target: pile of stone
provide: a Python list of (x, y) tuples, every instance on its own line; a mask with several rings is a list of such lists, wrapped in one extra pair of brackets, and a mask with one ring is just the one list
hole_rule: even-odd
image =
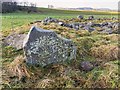
[[(41, 21), (39, 20), (34, 22), (38, 23), (36, 22), (41, 22), (45, 25), (48, 25), (50, 23), (54, 23), (64, 27), (72, 28), (76, 30), (88, 30), (90, 32), (95, 31), (97, 26), (98, 27), (102, 30), (99, 30), (99, 32), (104, 33), (109, 33), (107, 34), (116, 33), (118, 32), (113, 32), (118, 30), (118, 23), (107, 22), (99, 23), (93, 23), (92, 20), (100, 20), (103, 18), (95, 19), (95, 17), (93, 16), (89, 16), (88, 19), (84, 19), (84, 16), (80, 15), (76, 17), (81, 20), (85, 20), (89, 21), (85, 23), (79, 22), (73, 22), (71, 20), (75, 21), (74, 20), (76, 19), (74, 18), (69, 20), (71, 21), (70, 23), (65, 23), (64, 21), (60, 21), (60, 20), (54, 18), (48, 17)], [(116, 20), (116, 18), (114, 17), (110, 20)], [(70, 19), (66, 19), (64, 20), (68, 20)]]
[(86, 23), (70, 23), (70, 24), (62, 22), (58, 22), (59, 25), (62, 26), (75, 29), (76, 30), (81, 30), (79, 29), (84, 30), (89, 30), (87, 31), (91, 32), (97, 29), (94, 28), (97, 27), (101, 28), (100, 32), (104, 33), (108, 33), (109, 34), (113, 33), (114, 30), (118, 30), (118, 23), (105, 22), (101, 23), (94, 23), (90, 22)]
[(57, 23), (58, 21), (59, 20), (49, 17), (45, 18), (42, 22), (42, 23), (47, 24), (51, 23), (54, 22), (52, 23)]

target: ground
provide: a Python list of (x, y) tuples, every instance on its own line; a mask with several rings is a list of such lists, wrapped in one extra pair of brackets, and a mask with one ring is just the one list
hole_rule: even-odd
[[(2, 39), (3, 39), (7, 36), (12, 33), (27, 33), (31, 27), (31, 26), (36, 25), (36, 26), (41, 28), (55, 31), (58, 34), (66, 38), (70, 39), (76, 44), (77, 48), (77, 55), (76, 59), (68, 62), (62, 62), (58, 64), (50, 65), (47, 66), (43, 68), (44, 67), (36, 66), (29, 66), (24, 63), (24, 57), (23, 50), (19, 50), (19, 51), (10, 46), (2, 46), (2, 52), (3, 76), (3, 80), (2, 84), (4, 88), (24, 88), (28, 87), (39, 88), (76, 88), (74, 87), (81, 88), (120, 88), (119, 79), (118, 74), (119, 76), (118, 68), (120, 65), (118, 58), (115, 57), (118, 56), (118, 34), (102, 34), (97, 32), (99, 31), (95, 31), (91, 33), (87, 31), (83, 30), (77, 31), (76, 30), (65, 27), (60, 26), (53, 23), (48, 24), (50, 25), (45, 25), (41, 23), (30, 23), (35, 21), (36, 20), (42, 20), (46, 17), (51, 17), (56, 18), (61, 20), (65, 20), (63, 21), (68, 23), (71, 18), (75, 18), (79, 15), (84, 15), (86, 19), (88, 16), (93, 15), (97, 18), (107, 17), (108, 18), (116, 17), (119, 16), (115, 13), (106, 12), (86, 11), (74, 11), (56, 10), (40, 8), (41, 13), (32, 13), (28, 14), (25, 12), (19, 12), (7, 14), (3, 14), (2, 19), (2, 31), (3, 35)], [(80, 69), (80, 63), (83, 61), (90, 61), (97, 64), (94, 68), (93, 70), (87, 72)], [(86, 21), (80, 21), (77, 19), (73, 22), (88, 22)], [(107, 20), (107, 22), (118, 22), (115, 20), (116, 21), (111, 20)], [(92, 22), (96, 22), (100, 23), (98, 21), (94, 21)], [(105, 20), (104, 20), (100, 22), (105, 22)]]

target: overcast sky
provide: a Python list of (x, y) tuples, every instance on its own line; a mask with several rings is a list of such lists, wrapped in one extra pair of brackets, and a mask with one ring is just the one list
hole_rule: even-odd
[(118, 3), (120, 0), (18, 0), (16, 1), (25, 2), (25, 1), (32, 2), (36, 2), (37, 6), (42, 7), (46, 7), (49, 5), (47, 4), (52, 5), (55, 7), (61, 7), (65, 8), (69, 7), (70, 8), (82, 7), (86, 7), (101, 8), (107, 8), (114, 9), (118, 9)]

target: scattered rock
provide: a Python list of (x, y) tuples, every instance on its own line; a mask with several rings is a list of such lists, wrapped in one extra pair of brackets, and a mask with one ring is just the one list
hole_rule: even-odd
[(64, 24), (63, 26), (70, 28), (72, 28), (74, 27), (70, 24)]
[(79, 30), (79, 23), (68, 24), (63, 22), (61, 22), (57, 23), (61, 26), (68, 27), (69, 28), (73, 28), (77, 30)]
[(96, 29), (89, 26), (85, 26), (84, 29), (89, 31), (90, 32), (94, 31)]
[(9, 36), (5, 38), (3, 42), (7, 45), (11, 46), (17, 49), (18, 50), (22, 49), (23, 47), (22, 48), (23, 44), (23, 41), (26, 36), (26, 34), (19, 34), (13, 33), (15, 34), (9, 35)]
[(107, 27), (106, 28), (106, 29), (101, 32), (103, 33), (112, 34), (113, 33), (112, 29), (111, 29)]
[(58, 21), (59, 20), (49, 17), (46, 18), (41, 22), (46, 23), (51, 23), (52, 22), (57, 23)]
[(108, 22), (103, 22), (102, 25), (102, 27), (105, 26), (109, 25), (108, 24)]
[(101, 27), (101, 24), (93, 24), (94, 27)]
[(113, 17), (112, 16), (112, 20), (117, 20), (117, 18)]
[(89, 15), (88, 20), (94, 20), (94, 16), (90, 16)]
[(27, 36), (25, 41), (24, 42), (23, 46), (24, 48), (24, 52), (26, 57), (26, 61), (27, 63), (32, 65), (37, 64), (43, 66), (45, 66), (49, 64), (61, 62), (62, 61), (74, 59), (76, 56), (76, 48), (71, 40), (60, 37), (54, 32), (50, 30), (46, 30), (37, 28), (36, 27), (32, 27)]
[(77, 16), (78, 19), (83, 19), (85, 18), (81, 15)]
[(79, 30), (79, 23), (73, 23), (72, 26), (72, 28), (76, 29), (74, 30)]
[(87, 22), (87, 26), (91, 26), (91, 27), (95, 24), (93, 22), (89, 22), (88, 24)]
[(64, 22), (59, 22), (57, 23), (61, 26), (64, 26)]
[(93, 69), (94, 68), (93, 64), (88, 61), (82, 61), (80, 64), (80, 69), (84, 70), (85, 71), (89, 71)]

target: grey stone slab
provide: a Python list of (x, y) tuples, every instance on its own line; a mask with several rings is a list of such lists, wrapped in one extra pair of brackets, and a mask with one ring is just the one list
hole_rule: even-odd
[(24, 51), (26, 58), (26, 62), (29, 64), (33, 64), (31, 65), (37, 64), (43, 66), (45, 66), (49, 64), (61, 62), (62, 61), (74, 59), (76, 56), (76, 48), (72, 41), (68, 39), (66, 39), (57, 35), (54, 31), (41, 29), (40, 28), (32, 27), (27, 36), (25, 40), (24, 41), (23, 48), (24, 46)]
[(13, 33), (15, 34), (10, 35), (5, 38), (3, 42), (6, 44), (4, 45), (8, 45), (13, 47), (17, 49), (18, 50), (23, 48), (23, 42), (24, 38), (28, 35), (24, 34), (19, 34)]

